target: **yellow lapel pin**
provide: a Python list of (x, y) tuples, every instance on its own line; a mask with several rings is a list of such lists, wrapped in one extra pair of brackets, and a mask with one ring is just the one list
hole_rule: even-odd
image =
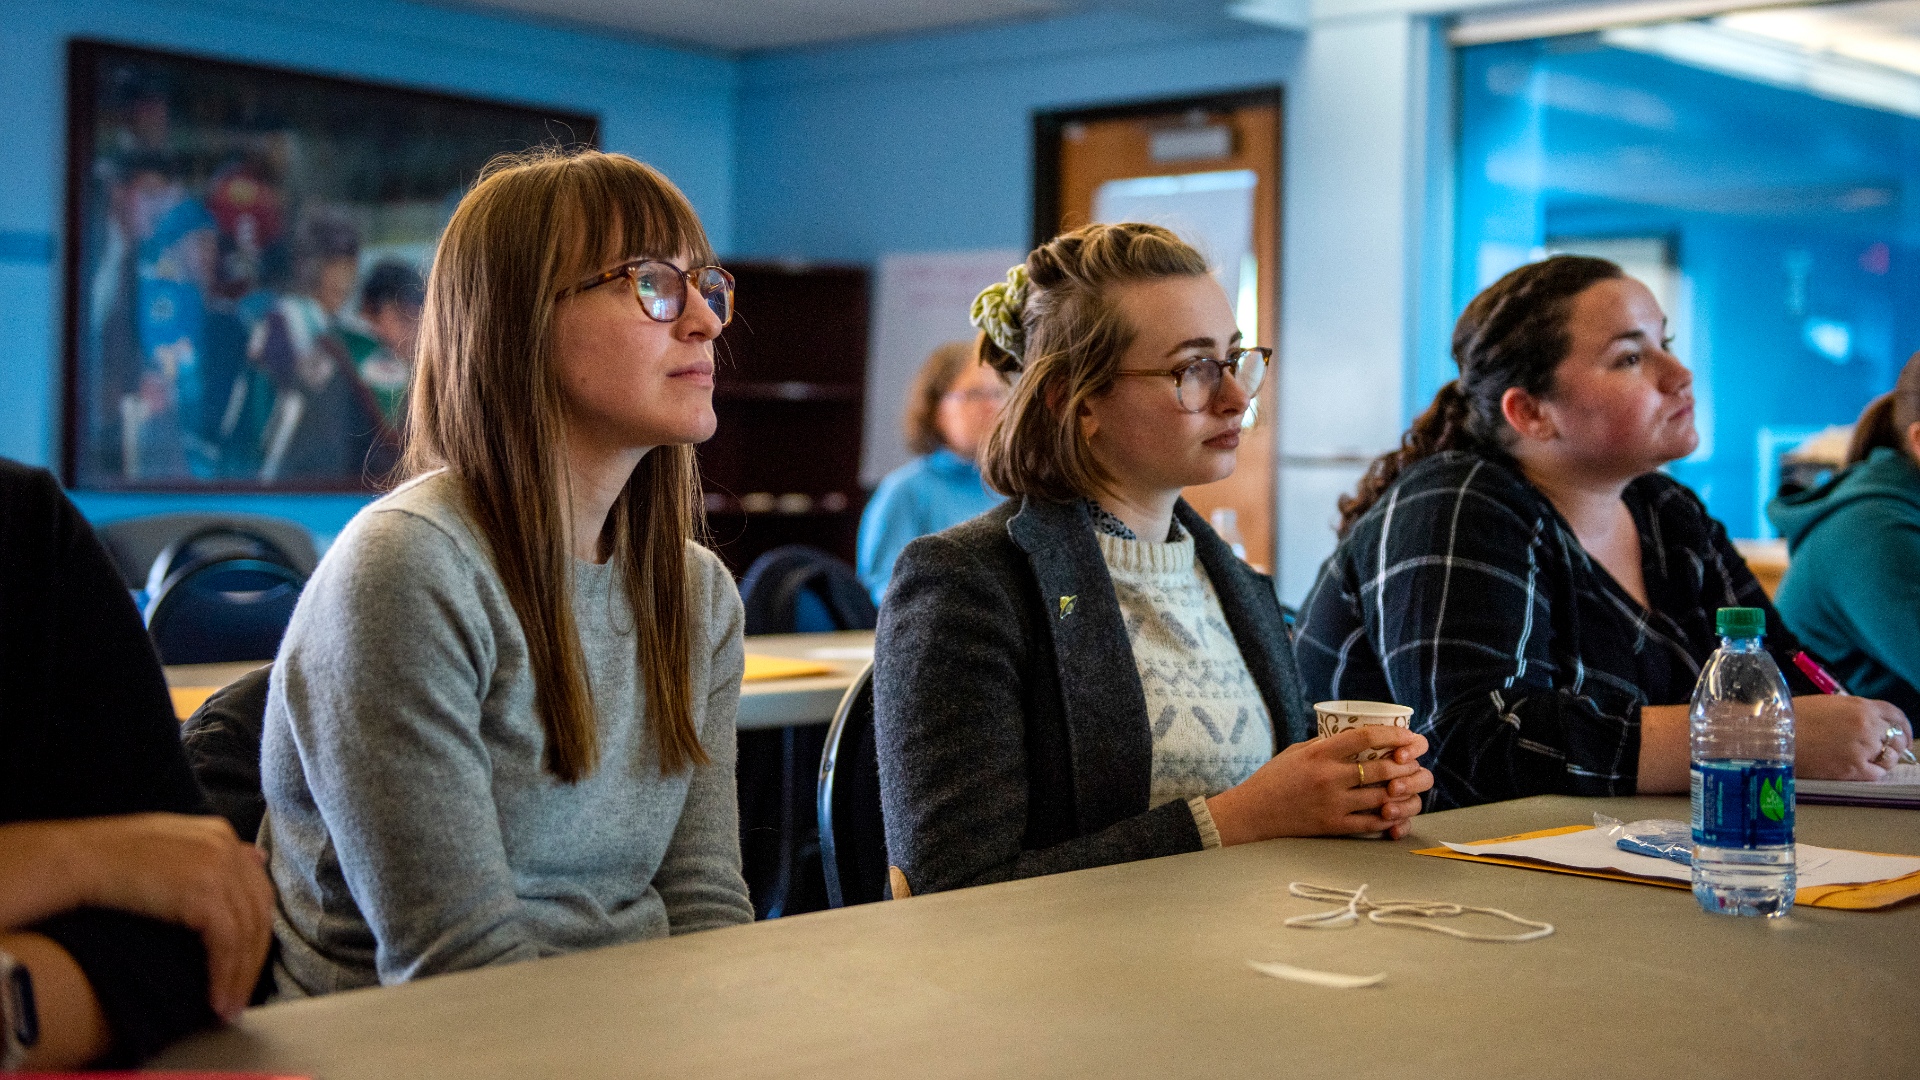
[(1059, 609), (1059, 616), (1063, 619), (1073, 612), (1076, 600), (1076, 595), (1060, 596), (1058, 601)]

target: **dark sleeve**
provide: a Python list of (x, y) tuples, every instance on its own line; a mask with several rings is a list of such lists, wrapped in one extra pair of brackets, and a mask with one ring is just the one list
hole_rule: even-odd
[(214, 693), (182, 726), (182, 740), (194, 774), (216, 813), (227, 819), (239, 837), (247, 843), (255, 843), (265, 811), (261, 780), (261, 749), (271, 666), (263, 666)]
[(158, 659), (123, 581), (85, 520), (48, 473), (8, 463), (0, 472), (0, 684), (6, 709), (0, 718), (0, 821), (39, 820), (151, 811), (205, 813), (205, 803), (182, 753), (177, 721)]
[(1554, 605), (1571, 572), (1548, 538), (1550, 519), (1521, 512), (1524, 501), (1505, 497), (1512, 482), (1476, 462), (1441, 482), (1401, 494), (1372, 534), (1374, 549), (1360, 554), (1361, 566), (1377, 574), (1359, 587), (1367, 646), (1379, 659), (1392, 701), (1415, 708), (1414, 725), (1432, 742), (1425, 762), (1436, 777), (1428, 808), (1438, 810), (1542, 794), (1622, 795), (1634, 792), (1639, 744), (1639, 706), (1629, 688), (1609, 688), (1602, 680), (1556, 670), (1550, 647), (1555, 632)]
[[(1030, 788), (1030, 735), (1026, 704), (1036, 680), (1048, 681), (1050, 674), (1029, 670), (1039, 654), (1025, 643), (1018, 597), (955, 540), (937, 534), (913, 542), (898, 559), (878, 626), (875, 660), (876, 741), (889, 861), (901, 869), (916, 894), (1119, 863), (1201, 849), (1200, 835), (1185, 801), (1175, 801), (1081, 837), (1030, 851), (1023, 846), (1035, 793)], [(1071, 814), (1070, 792), (1060, 813)]]
[(112, 1030), (113, 1044), (107, 1056), (95, 1064), (103, 1068), (134, 1067), (181, 1035), (212, 1024), (204, 949), (198, 934), (184, 928), (117, 911), (82, 909), (53, 917), (30, 928), (56, 942), (73, 957), (87, 977)]
[[(1389, 701), (1393, 698), (1367, 636), (1366, 610), (1355, 583), (1362, 579), (1354, 566), (1349, 544), (1344, 544), (1323, 564), (1303, 604), (1293, 631), (1293, 652), (1305, 699), (1309, 702), (1344, 699)], [(1317, 720), (1310, 711), (1308, 717), (1317, 730)]]
[[(183, 755), (164, 677), (124, 583), (86, 522), (47, 472), (0, 461), (0, 689), (0, 821), (48, 820), (154, 811), (204, 813), (206, 807)], [(204, 952), (196, 935), (175, 926), (116, 912), (81, 909), (35, 926), (74, 957), (92, 985), (115, 1037), (110, 1063), (130, 1064), (178, 1035), (211, 1022)]]

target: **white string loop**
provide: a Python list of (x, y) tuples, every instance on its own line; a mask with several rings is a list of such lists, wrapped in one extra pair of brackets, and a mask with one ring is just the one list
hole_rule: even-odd
[[(1367, 884), (1353, 891), (1302, 882), (1292, 882), (1288, 889), (1291, 896), (1314, 901), (1343, 905), (1336, 909), (1291, 917), (1283, 925), (1294, 928), (1317, 929), (1342, 928), (1358, 924), (1364, 911), (1368, 921), (1381, 925), (1410, 927), (1444, 934), (1464, 940), (1494, 943), (1520, 943), (1544, 938), (1555, 933), (1552, 924), (1530, 920), (1499, 909), (1469, 906), (1439, 901), (1374, 901), (1367, 896)], [(1485, 914), (1534, 929), (1515, 935), (1482, 934), (1434, 923), (1428, 920), (1455, 917), (1469, 913)]]

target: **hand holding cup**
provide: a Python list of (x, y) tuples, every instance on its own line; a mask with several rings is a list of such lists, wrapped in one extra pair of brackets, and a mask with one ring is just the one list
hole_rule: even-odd
[[(1409, 707), (1387, 702), (1342, 699), (1315, 703), (1315, 707), (1319, 734), (1322, 739), (1329, 739), (1348, 731), (1374, 726), (1390, 727), (1409, 730), (1413, 710)], [(1354, 756), (1357, 784), (1364, 787), (1370, 784), (1366, 763), (1380, 759), (1392, 752), (1391, 748), (1369, 747)], [(1376, 839), (1386, 835), (1386, 830), (1368, 830), (1351, 834), (1358, 838)]]
[(1224, 846), (1284, 836), (1385, 835), (1396, 840), (1409, 829), (1409, 819), (1421, 812), (1420, 794), (1432, 788), (1433, 777), (1417, 760), (1428, 749), (1425, 737), (1413, 732), (1403, 723), (1352, 724), (1328, 736), (1293, 744), (1258, 770), (1250, 779), (1208, 800), (1209, 809)]

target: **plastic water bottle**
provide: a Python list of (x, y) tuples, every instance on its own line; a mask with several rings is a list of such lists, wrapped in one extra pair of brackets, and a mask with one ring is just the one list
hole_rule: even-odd
[(1695, 688), (1690, 708), (1692, 864), (1692, 890), (1704, 910), (1718, 914), (1776, 917), (1789, 914), (1796, 887), (1794, 835), (1794, 717), (1790, 692), (1772, 657), (1761, 648), (1765, 614), (1757, 608), (1721, 608), (1715, 626), (1723, 641), (1704, 667)]

